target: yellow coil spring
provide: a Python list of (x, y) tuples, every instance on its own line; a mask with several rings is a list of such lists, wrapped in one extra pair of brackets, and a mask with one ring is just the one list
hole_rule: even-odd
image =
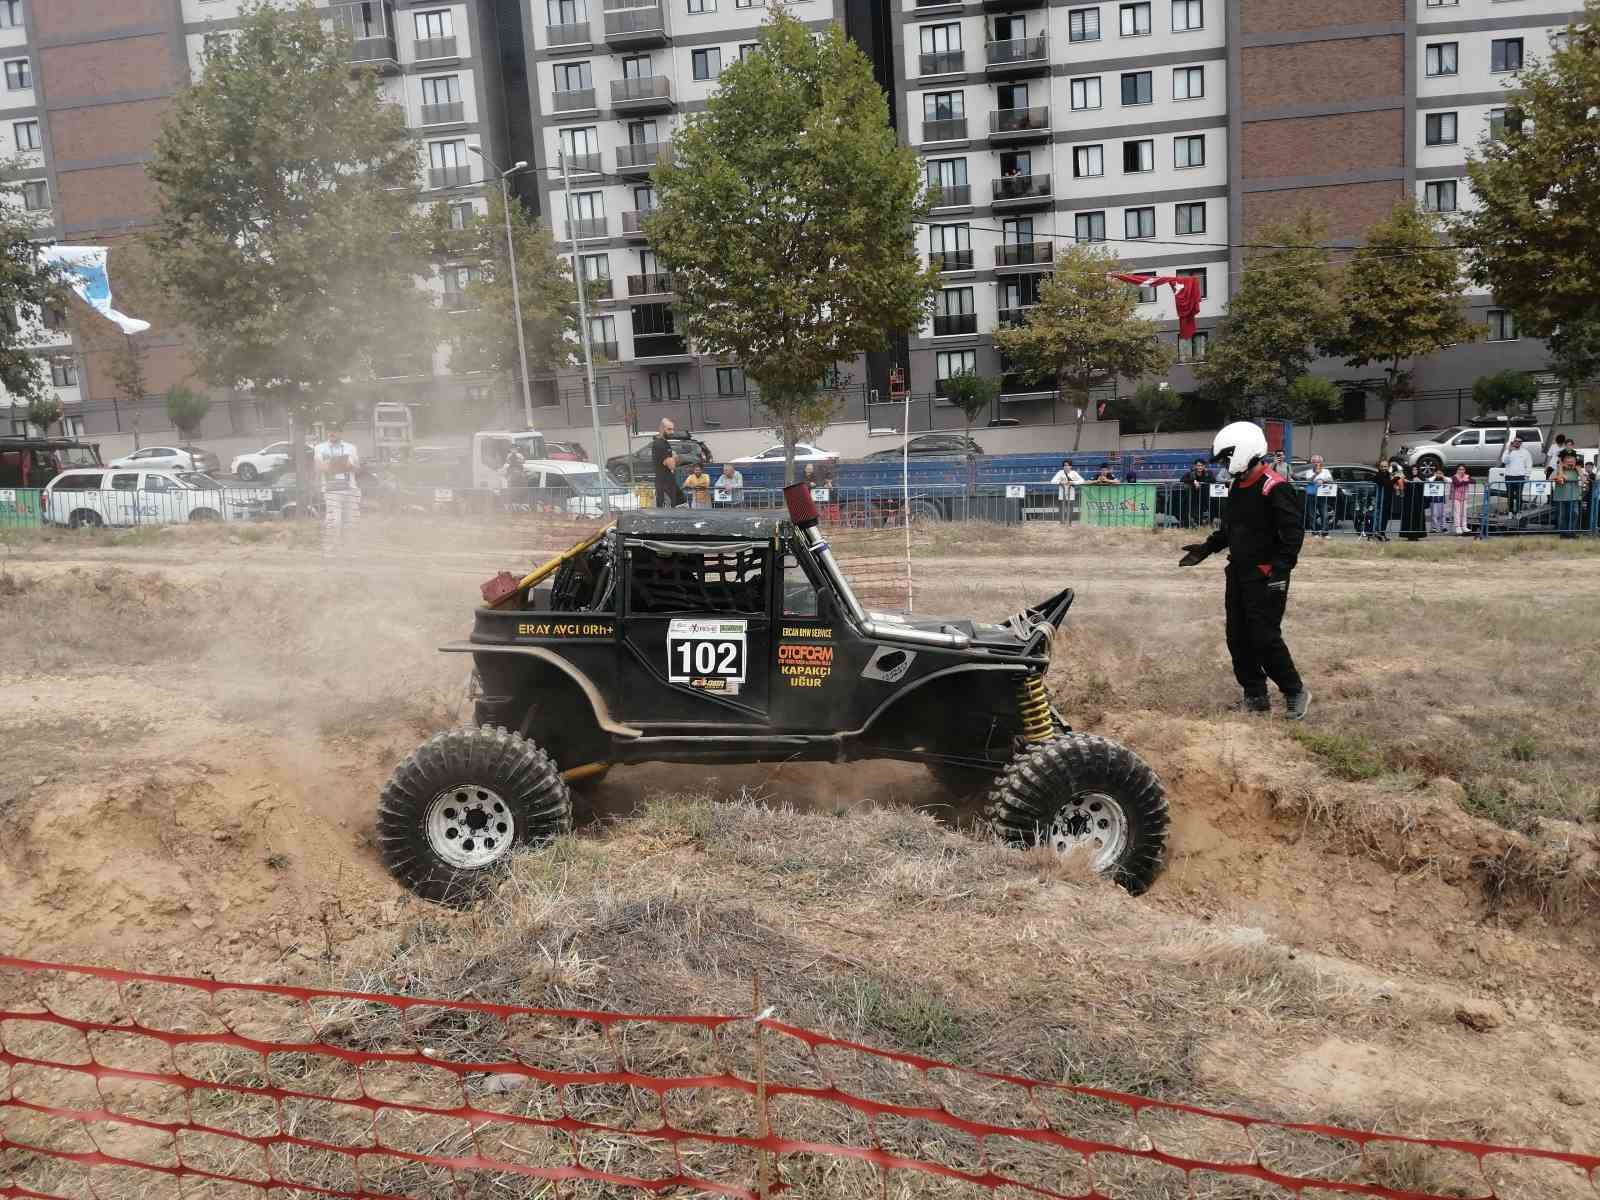
[(1018, 699), (1023, 738), (1029, 742), (1042, 742), (1050, 739), (1054, 734), (1049, 701), (1042, 675), (1030, 674), (1020, 683)]

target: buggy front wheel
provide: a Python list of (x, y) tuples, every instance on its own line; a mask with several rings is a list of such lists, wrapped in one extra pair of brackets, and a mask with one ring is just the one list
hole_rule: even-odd
[(1132, 751), (1113, 741), (1093, 735), (1070, 733), (1039, 744), (1011, 761), (989, 792), (988, 818), (997, 835), (1018, 846), (1046, 845), (1063, 854), (1084, 853), (1093, 869), (1137, 895), (1146, 890), (1161, 872), (1170, 823), (1164, 788), (1152, 769)]

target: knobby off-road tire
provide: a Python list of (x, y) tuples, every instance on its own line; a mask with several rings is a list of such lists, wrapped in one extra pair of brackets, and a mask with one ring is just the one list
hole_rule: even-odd
[(456, 907), (469, 907), (494, 882), (514, 849), (545, 842), (572, 829), (571, 797), (552, 759), (535, 743), (505, 729), (463, 727), (433, 736), (398, 766), (381, 793), (377, 822), (378, 846), (385, 866), (403, 885), (425, 899)]
[(1063, 853), (1086, 848), (1094, 867), (1136, 896), (1149, 887), (1162, 869), (1169, 822), (1167, 800), (1160, 780), (1146, 763), (1125, 746), (1098, 736), (1072, 733), (1035, 746), (1012, 761), (996, 781), (989, 795), (988, 818), (999, 837), (1018, 846), (1049, 845)]

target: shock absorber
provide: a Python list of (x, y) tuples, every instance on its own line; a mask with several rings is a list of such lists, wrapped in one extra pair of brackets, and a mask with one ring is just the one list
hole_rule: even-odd
[(1018, 711), (1024, 740), (1031, 743), (1048, 741), (1054, 734), (1049, 701), (1042, 674), (1029, 672), (1018, 685)]

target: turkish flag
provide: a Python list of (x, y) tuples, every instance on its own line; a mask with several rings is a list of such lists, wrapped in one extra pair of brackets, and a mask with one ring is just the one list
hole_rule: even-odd
[(1143, 276), (1128, 274), (1116, 274), (1114, 278), (1142, 287), (1154, 288), (1163, 285), (1173, 286), (1179, 326), (1180, 338), (1191, 339), (1197, 331), (1197, 317), (1201, 302), (1201, 282), (1199, 278), (1188, 276)]

